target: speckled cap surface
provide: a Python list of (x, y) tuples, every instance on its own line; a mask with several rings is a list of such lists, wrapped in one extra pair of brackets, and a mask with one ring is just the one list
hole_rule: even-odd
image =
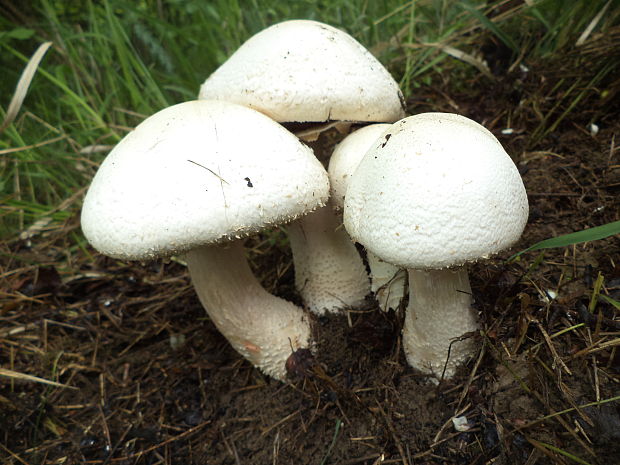
[(114, 148), (102, 163), (86, 195), (82, 211), (82, 228), (86, 237), (95, 248), (104, 254), (123, 259), (148, 259), (180, 253), (204, 244), (248, 235), (269, 226), (283, 223), (325, 204), (329, 194), (329, 185), (326, 172), (311, 150), (277, 123), (260, 113), (233, 103), (203, 100), (186, 102), (164, 109), (143, 121)]
[(330, 183), (331, 200), (335, 207), (339, 209), (343, 208), (346, 191), (351, 178), (357, 167), (370, 147), (391, 125), (383, 123), (379, 123), (366, 126), (356, 130), (343, 139), (335, 148), (329, 161), (328, 172)]
[(462, 116), (445, 113), (425, 113), (406, 118), (394, 124), (366, 154), (353, 175), (346, 194), (344, 213), (344, 224), (351, 237), (387, 262), (406, 268), (432, 269), (453, 266), (487, 257), (510, 246), (520, 237), (528, 217), (527, 195), (517, 168), (494, 136), (480, 124)]
[(292, 20), (276, 24), (260, 32), (249, 39), (202, 84), (198, 98), (226, 100), (244, 105), (260, 111), (279, 122), (321, 122), (330, 120), (392, 122), (404, 116), (403, 106), (404, 100), (398, 85), (381, 63), (366, 49), (347, 33), (326, 24), (309, 20)]

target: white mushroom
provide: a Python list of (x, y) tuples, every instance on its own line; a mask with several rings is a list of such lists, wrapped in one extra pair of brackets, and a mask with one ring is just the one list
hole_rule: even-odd
[(268, 375), (281, 380), (286, 376), (285, 363), (293, 351), (310, 347), (310, 327), (302, 309), (266, 292), (251, 274), (239, 239), (269, 227), (289, 221), (323, 205), (327, 201), (329, 187), (326, 172), (307, 147), (281, 126), (256, 111), (231, 103), (202, 100), (182, 103), (165, 109), (148, 118), (118, 144), (102, 163), (86, 195), (82, 212), (82, 229), (89, 242), (102, 253), (122, 259), (142, 260), (184, 253), (198, 297), (214, 323), (237, 351)]
[(475, 345), (471, 337), (463, 337), (478, 329), (477, 314), (471, 307), (471, 292), (465, 263), (488, 257), (510, 246), (520, 237), (528, 216), (527, 196), (518, 170), (495, 137), (482, 126), (467, 118), (453, 114), (427, 113), (406, 118), (394, 124), (368, 152), (360, 163), (349, 185), (345, 199), (344, 222), (351, 236), (382, 259), (408, 269), (410, 296), (403, 333), (403, 346), (409, 363), (414, 367), (439, 378), (445, 369), (445, 377), (452, 377), (458, 365), (472, 355)]
[(245, 42), (227, 61), (208, 77), (201, 87), (199, 98), (231, 101), (253, 108), (266, 114), (277, 122), (313, 122), (342, 121), (393, 122), (404, 116), (403, 105), (404, 100), (398, 85), (381, 63), (365, 48), (347, 33), (326, 24), (309, 20), (291, 20), (276, 24), (258, 33)]
[[(373, 55), (348, 34), (329, 25), (309, 20), (292, 20), (276, 24), (258, 33), (247, 41), (201, 85), (199, 97), (235, 102), (255, 109), (282, 123), (293, 122), (323, 123), (333, 121), (373, 122), (378, 121), (392, 122), (404, 116), (404, 100), (398, 85), (389, 73)], [(296, 285), (306, 306), (312, 311), (319, 314), (359, 305), (370, 290), (369, 281), (361, 258), (329, 206), (325, 207), (293, 224), (288, 229), (295, 267)], [(321, 131), (331, 126), (323, 124), (318, 128), (302, 131), (306, 140), (314, 140)]]
[[(390, 128), (391, 124), (373, 124), (359, 129), (350, 134), (337, 145), (330, 160), (328, 168), (331, 195), (330, 202), (334, 204), (337, 210), (342, 210), (346, 192), (349, 182), (359, 163), (372, 145)], [(384, 311), (398, 308), (405, 292), (406, 276), (405, 270), (383, 260), (367, 250), (367, 259), (370, 270), (371, 290), (376, 296), (380, 308)]]

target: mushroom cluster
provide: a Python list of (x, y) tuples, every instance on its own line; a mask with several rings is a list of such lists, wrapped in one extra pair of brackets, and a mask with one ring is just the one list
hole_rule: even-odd
[(299, 20), (279, 23), (252, 37), (201, 85), (199, 100), (179, 104), (152, 115), (124, 138), (104, 160), (86, 195), (82, 212), (82, 228), (87, 239), (100, 252), (119, 259), (144, 260), (176, 255), (185, 258), (198, 297), (216, 326), (238, 352), (269, 376), (284, 381), (288, 361), (297, 351), (312, 349), (310, 318), (298, 307), (268, 294), (251, 274), (240, 239), (266, 228), (287, 224), (295, 261), (296, 283), (307, 309), (319, 314), (361, 304), (371, 289), (364, 263), (328, 202), (329, 188), (327, 172), (308, 146), (279, 123), (296, 122), (306, 124), (299, 137), (309, 141), (335, 125), (342, 131), (355, 122), (392, 122), (404, 116), (402, 94), (393, 78), (369, 52), (349, 35), (323, 23)]
[[(144, 260), (176, 255), (184, 258), (199, 299), (216, 327), (239, 353), (266, 374), (283, 382), (299, 354), (313, 350), (310, 312), (322, 314), (361, 305), (372, 290), (382, 310), (399, 309), (409, 290), (402, 344), (410, 365), (434, 377), (451, 377), (476, 348), (470, 335), (478, 326), (465, 264), (495, 254), (518, 240), (527, 219), (527, 198), (518, 171), (495, 137), (482, 126), (462, 116), (431, 112), (405, 118), (403, 95), (386, 69), (360, 43), (344, 32), (316, 21), (294, 20), (276, 24), (250, 38), (202, 84), (198, 99), (169, 107), (147, 118), (115, 147), (101, 165), (85, 197), (81, 225), (87, 239), (100, 252), (119, 259)], [(254, 233), (281, 225), (287, 230), (294, 261), (296, 287), (304, 303), (304, 309), (268, 293), (254, 277), (246, 260), (242, 239)], [(365, 247), (370, 276), (354, 242)], [(313, 151), (305, 142), (318, 141)]]

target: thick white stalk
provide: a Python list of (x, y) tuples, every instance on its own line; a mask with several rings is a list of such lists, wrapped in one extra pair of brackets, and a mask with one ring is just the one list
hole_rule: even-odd
[(405, 293), (406, 275), (406, 270), (384, 261), (371, 252), (367, 251), (367, 259), (370, 270), (371, 289), (375, 296), (382, 311), (387, 311), (390, 309), (398, 309)]
[(213, 245), (192, 250), (185, 255), (193, 284), (203, 306), (218, 329), (237, 351), (267, 375), (282, 381), (286, 378), (285, 364), (289, 356), (295, 351), (302, 348), (309, 348), (311, 335), (309, 322), (302, 309), (291, 303), (268, 293), (255, 278), (247, 262), (241, 240), (221, 246)]
[(333, 209), (331, 202), (290, 224), (287, 229), (294, 260), (296, 286), (307, 308), (315, 313), (335, 312), (343, 308), (360, 306), (370, 291), (369, 279), (362, 259)]
[(477, 314), (471, 306), (471, 291), (466, 267), (461, 267), (456, 269), (430, 270), (408, 270), (409, 282), (409, 303), (406, 313), (403, 335), (403, 347), (408, 361), (411, 366), (440, 379), (446, 365), (445, 378), (453, 377), (458, 366), (472, 356), (476, 347), (471, 337), (454, 342), (466, 334), (478, 330)]

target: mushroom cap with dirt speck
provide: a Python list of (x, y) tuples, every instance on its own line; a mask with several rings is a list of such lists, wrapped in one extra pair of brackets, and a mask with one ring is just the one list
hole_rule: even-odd
[(515, 165), (496, 138), (480, 124), (460, 115), (445, 113), (425, 113), (409, 117), (393, 124), (366, 154), (352, 177), (346, 195), (344, 213), (344, 223), (351, 237), (384, 260), (404, 268), (437, 269), (459, 265), (487, 257), (512, 245), (520, 237), (528, 217), (528, 200), (521, 177)]
[(311, 150), (278, 124), (259, 112), (236, 104), (220, 101), (199, 100), (178, 104), (160, 111), (143, 121), (114, 148), (101, 165), (87, 193), (82, 210), (82, 227), (85, 235), (94, 247), (104, 254), (123, 259), (148, 259), (180, 253), (210, 243), (243, 237), (268, 227), (286, 222), (324, 205), (329, 195), (329, 185), (326, 172)]
[(381, 63), (365, 48), (347, 33), (326, 24), (309, 20), (291, 20), (276, 24), (256, 34), (247, 41), (202, 84), (198, 98), (225, 100), (245, 105), (262, 112), (279, 122), (319, 122), (331, 120), (356, 121), (393, 122), (404, 116), (404, 100), (398, 85)]
[[(368, 150), (390, 128), (392, 124), (378, 123), (363, 127), (350, 134), (337, 145), (330, 159), (328, 170), (331, 194), (330, 201), (337, 210), (343, 209), (347, 189), (354, 172)], [(371, 290), (375, 295), (380, 308), (384, 311), (394, 308), (398, 308), (403, 297), (405, 288), (404, 271), (394, 265), (380, 259), (372, 253), (367, 250), (367, 259), (371, 280)]]
[(330, 183), (331, 201), (337, 209), (342, 209), (347, 188), (350, 180), (357, 167), (367, 151), (371, 146), (391, 125), (386, 123), (379, 123), (366, 126), (356, 130), (341, 141), (335, 148), (329, 161), (328, 172)]

